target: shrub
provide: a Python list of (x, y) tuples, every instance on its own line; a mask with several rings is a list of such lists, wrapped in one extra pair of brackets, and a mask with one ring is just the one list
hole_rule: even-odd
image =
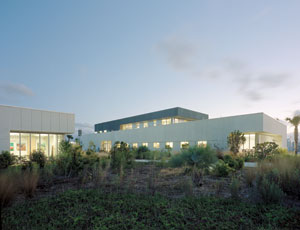
[(134, 153), (131, 151), (130, 150), (126, 143), (122, 142), (116, 142), (113, 147), (110, 153), (111, 155), (111, 168), (117, 171), (121, 172), (120, 169), (123, 169), (127, 167), (133, 166), (134, 162)]
[(4, 169), (13, 164), (14, 164), (15, 160), (15, 156), (9, 153), (11, 152), (7, 151), (2, 151), (2, 153), (0, 155), (0, 169)]
[(147, 156), (149, 155), (150, 149), (149, 151), (148, 147), (144, 146), (139, 146), (136, 150), (136, 159), (148, 159), (148, 157)]
[(46, 163), (46, 157), (43, 151), (41, 150), (35, 150), (31, 153), (30, 158), (30, 159), (32, 162), (36, 162), (39, 166), (40, 168), (44, 168), (44, 167)]
[(65, 141), (62, 141), (60, 145), (60, 150), (57, 156), (55, 161), (56, 165), (56, 173), (66, 176), (74, 176), (78, 175), (81, 170), (83, 170), (84, 166), (84, 161), (83, 156), (84, 154), (80, 145), (72, 145)]
[(254, 148), (255, 152), (256, 153), (258, 158), (261, 159), (270, 158), (277, 154), (278, 154), (278, 145), (274, 142), (263, 142), (265, 143), (261, 143), (257, 144)]
[(229, 168), (229, 165), (222, 160), (219, 160), (217, 164), (215, 165), (214, 170), (214, 174), (217, 176), (221, 177), (225, 177), (227, 176), (234, 171), (230, 166)]
[(89, 144), (88, 148), (86, 152), (87, 155), (90, 155), (95, 153), (96, 151), (96, 146), (93, 141), (90, 141)]
[(284, 195), (283, 191), (281, 189), (278, 184), (277, 184), (273, 181), (267, 178), (267, 176), (263, 176), (263, 177), (258, 179), (257, 182), (257, 190), (263, 202), (267, 204), (274, 203), (278, 203), (283, 199)]
[(235, 170), (239, 170), (243, 168), (244, 164), (244, 160), (240, 157), (238, 157), (234, 156), (234, 157), (230, 155), (225, 155), (224, 158), (224, 162), (230, 167)]
[(170, 160), (170, 165), (173, 167), (180, 167), (186, 165), (190, 166), (191, 167), (195, 167), (203, 169), (206, 169), (211, 165), (217, 161), (216, 152), (208, 146), (206, 147), (202, 146), (198, 147), (199, 146), (195, 146), (189, 148), (185, 150), (182, 150), (180, 154), (174, 155)]

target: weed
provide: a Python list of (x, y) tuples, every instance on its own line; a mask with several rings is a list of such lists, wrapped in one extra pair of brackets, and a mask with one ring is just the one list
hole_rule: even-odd
[(235, 199), (239, 199), (240, 183), (240, 181), (236, 178), (232, 178), (232, 179), (231, 183), (229, 187), (230, 189), (231, 197)]

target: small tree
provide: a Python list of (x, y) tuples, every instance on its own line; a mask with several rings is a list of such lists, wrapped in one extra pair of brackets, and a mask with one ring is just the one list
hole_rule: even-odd
[(255, 146), (254, 148), (255, 152), (257, 155), (259, 159), (266, 159), (264, 158), (272, 156), (278, 153), (278, 145), (274, 142), (263, 142), (265, 143), (260, 143)]
[(228, 145), (231, 152), (232, 152), (236, 155), (239, 151), (240, 147), (246, 142), (246, 139), (243, 133), (242, 133), (238, 130), (234, 130), (236, 131), (231, 132), (227, 138)]
[(298, 135), (299, 135), (298, 131), (298, 127), (300, 124), (300, 116), (298, 115), (299, 116), (295, 116), (292, 118), (286, 118), (286, 122), (287, 121), (294, 126), (294, 133), (295, 149), (295, 154), (299, 153), (298, 152)]
[(68, 142), (70, 142), (71, 139), (73, 139), (73, 136), (71, 135), (67, 135)]
[(86, 152), (88, 155), (94, 154), (96, 151), (96, 146), (93, 141), (90, 141), (89, 144), (88, 148)]

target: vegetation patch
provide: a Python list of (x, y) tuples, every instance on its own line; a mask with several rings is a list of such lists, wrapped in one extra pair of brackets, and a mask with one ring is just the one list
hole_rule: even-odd
[(224, 199), (208, 197), (195, 198), (191, 197), (182, 199), (170, 199), (157, 195), (153, 196), (145, 195), (118, 193), (105, 193), (98, 190), (70, 190), (54, 197), (46, 198), (36, 201), (27, 202), (4, 209), (4, 229), (249, 229), (298, 228), (300, 223), (300, 213), (292, 209), (288, 209), (278, 205), (257, 205), (235, 201), (230, 199)]

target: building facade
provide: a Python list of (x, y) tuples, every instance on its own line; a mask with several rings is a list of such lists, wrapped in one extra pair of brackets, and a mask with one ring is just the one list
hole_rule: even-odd
[(64, 135), (74, 133), (75, 125), (75, 118), (74, 114), (69, 113), (55, 112), (10, 106), (0, 105), (0, 152), (3, 150), (8, 150), (13, 154), (19, 156), (27, 156), (35, 150), (41, 149), (48, 156), (53, 156), (57, 154), (59, 142), (64, 139)]
[(81, 141), (85, 149), (86, 149), (91, 141), (100, 149), (108, 152), (116, 141), (122, 141), (128, 143), (131, 147), (147, 146), (150, 150), (170, 148), (177, 151), (185, 147), (197, 145), (209, 145), (214, 148), (227, 150), (227, 137), (231, 131), (238, 130), (244, 133), (246, 138), (246, 142), (242, 148), (245, 149), (251, 149), (258, 143), (270, 141), (276, 142), (281, 148), (287, 148), (287, 127), (279, 121), (272, 118), (263, 113), (259, 113), (242, 115), (211, 119), (205, 114), (177, 107), (175, 108), (140, 115), (103, 123), (95, 124), (95, 134), (88, 134), (81, 137)]

